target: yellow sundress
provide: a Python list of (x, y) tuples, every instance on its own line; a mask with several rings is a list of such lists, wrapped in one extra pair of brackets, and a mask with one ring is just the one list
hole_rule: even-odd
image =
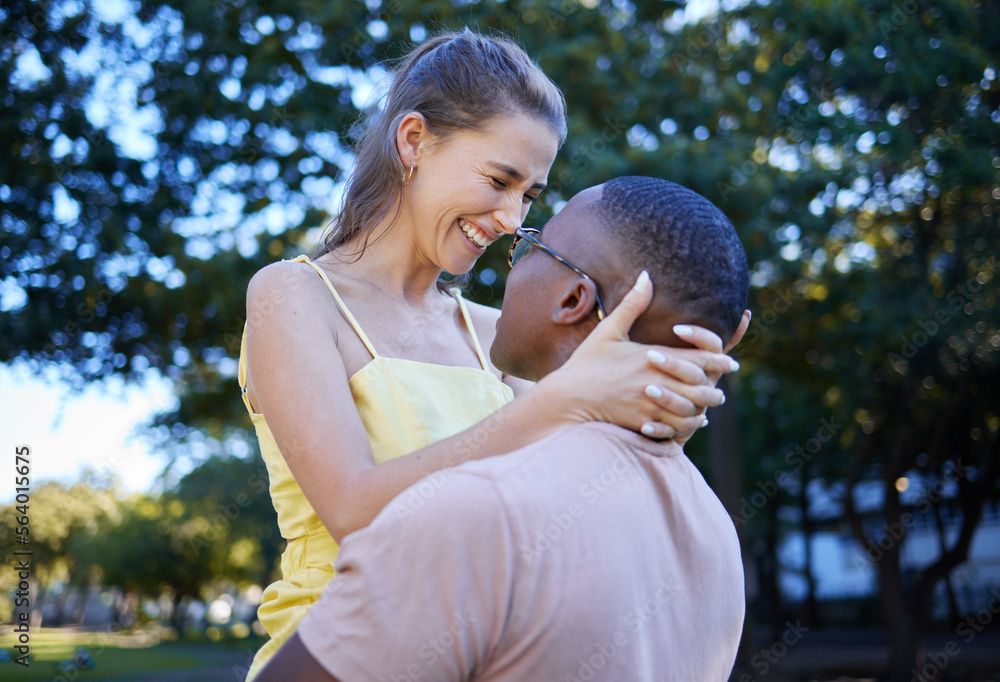
[[(439, 365), (379, 355), (323, 271), (304, 255), (291, 260), (308, 264), (322, 277), (343, 313), (374, 359), (350, 378), (349, 386), (368, 436), (376, 464), (407, 454), (473, 426), (513, 399), (513, 393), (490, 370), (459, 290), (453, 290), (483, 369)], [(246, 336), (244, 332), (237, 375), (245, 403), (253, 423), (269, 476), (269, 490), (282, 537), (288, 541), (281, 558), (282, 578), (263, 591), (257, 616), (271, 638), (257, 653), (247, 676), (250, 682), (294, 631), (334, 574), (333, 564), (339, 549), (298, 486), (278, 448), (263, 414), (255, 413), (246, 394)]]

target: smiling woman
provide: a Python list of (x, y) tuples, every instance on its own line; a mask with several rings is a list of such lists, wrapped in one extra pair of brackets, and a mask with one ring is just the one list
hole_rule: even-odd
[[(359, 236), (366, 235), (357, 245), (359, 257), (373, 232), (382, 233), (396, 221), (391, 211), (398, 208), (406, 185), (417, 166), (416, 158), (407, 158), (397, 145), (403, 121), (416, 113), (423, 122), (426, 142), (442, 143), (459, 131), (476, 131), (500, 114), (523, 115), (547, 126), (543, 136), (555, 136), (557, 150), (566, 138), (565, 102), (561, 92), (520, 48), (506, 40), (484, 38), (466, 29), (460, 34), (443, 34), (424, 42), (405, 58), (395, 75), (383, 111), (373, 113), (373, 119), (358, 144), (356, 170), (349, 180), (343, 208), (323, 243), (312, 256), (318, 257), (356, 241)], [(497, 174), (512, 170), (508, 182), (523, 182), (517, 164), (508, 162), (496, 168)], [(531, 193), (535, 196), (545, 187), (542, 183)], [(495, 178), (503, 186), (504, 178)], [(395, 181), (402, 174), (403, 183)]]
[[(720, 404), (723, 398), (707, 375), (731, 365), (716, 337), (709, 351), (650, 348), (627, 342), (627, 331), (642, 306), (621, 304), (594, 332), (589, 354), (548, 376), (536, 386), (498, 371), (486, 356), (495, 334), (498, 311), (464, 301), (458, 289), (449, 290), (438, 281), (443, 271), (465, 274), (496, 238), (516, 231), (547, 181), (548, 172), (566, 135), (564, 101), (558, 89), (518, 46), (499, 38), (481, 36), (466, 30), (429, 39), (406, 58), (394, 76), (385, 105), (358, 144), (355, 174), (348, 180), (343, 208), (316, 253), (265, 267), (251, 280), (239, 375), (245, 403), (257, 433), (270, 478), (270, 491), (287, 547), (281, 561), (282, 579), (264, 590), (258, 616), (273, 639), (259, 651), (248, 678), (252, 678), (296, 628), (331, 578), (340, 538), (369, 524), (393, 497), (424, 476), (467, 460), (507, 453), (579, 421), (606, 421), (662, 438), (691, 433), (703, 423), (702, 407)], [(647, 389), (664, 381), (664, 373), (698, 378), (678, 391)]]
[(419, 113), (410, 113), (400, 123), (397, 142), (404, 156), (418, 171), (407, 181), (408, 187), (400, 203), (399, 226), (414, 225), (414, 258), (421, 258), (451, 273), (466, 273), (490, 243), (520, 226), (532, 202), (544, 188), (548, 170), (555, 158), (559, 141), (552, 129), (539, 119), (522, 114), (496, 117), (483, 125), (481, 131), (464, 130), (453, 133), (443, 145), (430, 131), (426, 121)]

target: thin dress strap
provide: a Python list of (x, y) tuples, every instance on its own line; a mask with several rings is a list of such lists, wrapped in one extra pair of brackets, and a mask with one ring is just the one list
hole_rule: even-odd
[(472, 337), (476, 353), (485, 371), (490, 372), (490, 369), (483, 352), (474, 327), (471, 320), (464, 300), (458, 287), (450, 290), (458, 302), (465, 323)]
[(246, 339), (247, 323), (245, 323), (241, 340), (241, 344), (238, 368), (238, 384), (241, 390), (241, 396), (249, 413), (253, 414), (255, 411), (251, 404), (247, 393), (246, 382), (246, 376), (247, 370), (246, 365), (247, 361), (246, 356)]
[(341, 298), (328, 277), (325, 272), (305, 255), (301, 255), (291, 260), (293, 262), (302, 262), (311, 266), (323, 279), (331, 292), (344, 315), (368, 350), (374, 358), (379, 357), (373, 346), (360, 326)]

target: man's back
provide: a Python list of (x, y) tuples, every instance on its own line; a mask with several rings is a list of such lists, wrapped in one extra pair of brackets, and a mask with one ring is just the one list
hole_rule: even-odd
[[(491, 471), (509, 514), (517, 555), (507, 646), (489, 669), (498, 673), (481, 679), (725, 680), (730, 673), (741, 631), (744, 608), (743, 574), (737, 537), (731, 520), (698, 471), (677, 446), (662, 446), (616, 426), (594, 424), (576, 427), (539, 446), (471, 468)], [(504, 665), (520, 671), (518, 676), (503, 675)], [(661, 458), (650, 453), (667, 451)]]
[(471, 462), (417, 484), (394, 501), (369, 527), (345, 538), (332, 593), (328, 606), (314, 608), (299, 632), (311, 654), (337, 679), (436, 680), (726, 680), (734, 662), (744, 614), (743, 573), (734, 525), (698, 471), (678, 447), (655, 443), (623, 429), (601, 423), (576, 426), (509, 455)]

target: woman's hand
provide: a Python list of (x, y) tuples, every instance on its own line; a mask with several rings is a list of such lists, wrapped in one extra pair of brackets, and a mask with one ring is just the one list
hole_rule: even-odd
[(711, 331), (695, 326), (677, 325), (673, 332), (697, 348), (681, 348), (642, 345), (629, 341), (628, 333), (633, 323), (646, 309), (652, 299), (652, 288), (645, 271), (636, 284), (613, 311), (584, 340), (563, 367), (541, 380), (536, 387), (572, 401), (568, 408), (571, 422), (600, 421), (614, 423), (656, 439), (687, 438), (706, 423), (705, 408), (721, 405), (725, 400), (724, 393), (714, 386), (722, 374), (737, 370), (740, 364), (723, 353), (723, 341)]

